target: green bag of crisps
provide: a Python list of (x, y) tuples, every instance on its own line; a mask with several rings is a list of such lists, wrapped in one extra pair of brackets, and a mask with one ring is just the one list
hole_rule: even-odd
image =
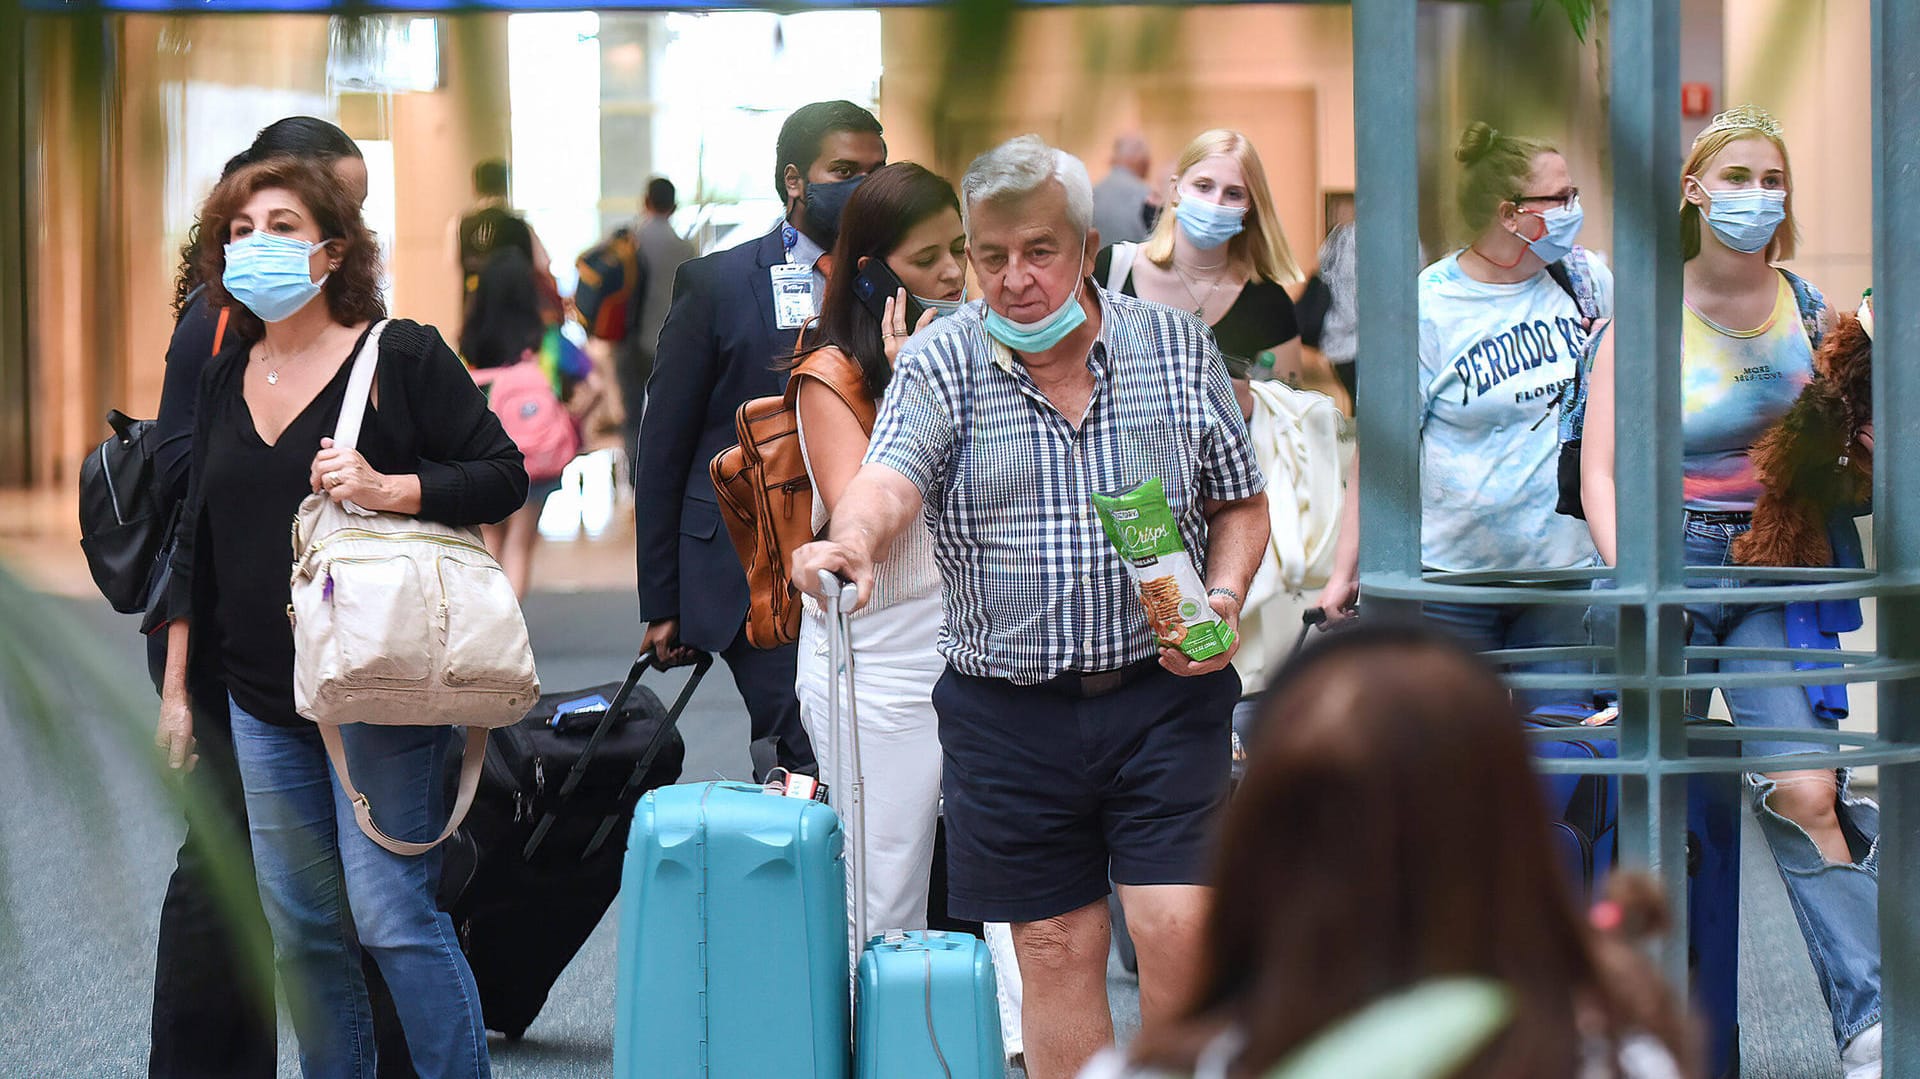
[(1160, 644), (1178, 649), (1194, 661), (1203, 661), (1227, 651), (1235, 642), (1234, 630), (1210, 607), (1203, 582), (1183, 544), (1160, 479), (1153, 477), (1132, 490), (1115, 495), (1093, 494), (1092, 500), (1108, 538), (1126, 562), (1139, 592), (1150, 626)]

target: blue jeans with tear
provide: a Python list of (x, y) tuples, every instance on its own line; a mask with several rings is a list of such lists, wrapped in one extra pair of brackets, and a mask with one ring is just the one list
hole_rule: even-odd
[[(373, 1026), (359, 949), (369, 950), (390, 988), (415, 1070), (424, 1079), (486, 1079), (491, 1072), (478, 991), (448, 915), (437, 909), (435, 897), (441, 866), (440, 849), (415, 858), (392, 854), (366, 837), (334, 775), (316, 728), (268, 725), (232, 703), (233, 739), (244, 788), (257, 878), (296, 1035), (304, 1079), (375, 1079), (376, 1065)], [(375, 727), (355, 724), (340, 729), (352, 777), (373, 808), (376, 821), (389, 836), (423, 842), (438, 834), (446, 819), (441, 766), (451, 741), (445, 727)]]
[[(1748, 775), (1754, 810), (1780, 870), (1830, 1011), (1836, 1040), (1841, 1046), (1881, 1019), (1878, 922), (1878, 807), (1873, 801), (1851, 794), (1846, 772), (1839, 774), (1836, 812), (1855, 860), (1852, 864), (1829, 864), (1801, 826), (1771, 809), (1768, 799), (1779, 785), (1760, 773)], [(1690, 605), (1692, 646), (1787, 647), (1784, 607), (1779, 604), (1746, 605), (1703, 603)], [(1736, 725), (1833, 730), (1838, 721), (1818, 715), (1801, 686), (1723, 687), (1720, 692)], [(1687, 512), (1685, 548), (1687, 566), (1733, 566), (1731, 545), (1752, 526), (1743, 516)], [(1786, 661), (1723, 660), (1696, 662), (1689, 671), (1730, 672), (1785, 669)], [(1818, 751), (1832, 747), (1812, 742), (1756, 741), (1744, 744), (1745, 755)], [(1691, 578), (1690, 587), (1737, 587), (1744, 583), (1732, 577)], [(1710, 691), (1689, 694), (1688, 712), (1705, 715)]]
[[(1588, 645), (1587, 609), (1576, 606), (1531, 604), (1477, 604), (1427, 600), (1422, 606), (1424, 619), (1459, 639), (1466, 646), (1480, 652), (1533, 647), (1569, 647)], [(1594, 686), (1581, 689), (1513, 689), (1514, 702), (1523, 711), (1556, 704), (1590, 705), (1594, 697)], [(1533, 673), (1593, 673), (1593, 664), (1583, 661), (1528, 663), (1515, 670)]]

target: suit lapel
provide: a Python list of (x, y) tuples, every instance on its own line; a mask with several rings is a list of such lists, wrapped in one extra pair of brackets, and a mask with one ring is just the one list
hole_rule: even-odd
[(795, 332), (779, 330), (775, 316), (770, 271), (770, 267), (785, 260), (785, 249), (782, 237), (782, 226), (777, 226), (757, 242), (755, 257), (756, 268), (750, 280), (755, 303), (764, 329), (765, 339), (775, 346), (768, 355), (777, 355), (781, 334)]

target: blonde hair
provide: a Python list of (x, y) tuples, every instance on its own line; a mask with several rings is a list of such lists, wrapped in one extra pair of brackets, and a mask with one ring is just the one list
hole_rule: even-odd
[(1542, 155), (1559, 152), (1553, 144), (1540, 139), (1504, 134), (1483, 121), (1475, 121), (1464, 129), (1453, 156), (1464, 167), (1458, 195), (1458, 208), (1471, 233), (1476, 236), (1488, 229), (1503, 204), (1516, 201), (1524, 194), (1523, 187), (1532, 175), (1537, 161)]
[[(1242, 231), (1228, 242), (1228, 259), (1235, 269), (1247, 273), (1251, 279), (1271, 281), (1281, 285), (1292, 284), (1304, 278), (1286, 240), (1268, 186), (1264, 169), (1252, 143), (1240, 132), (1227, 129), (1209, 129), (1191, 140), (1179, 157), (1174, 174), (1175, 184), (1200, 161), (1217, 154), (1232, 156), (1240, 166), (1251, 203)], [(1170, 206), (1162, 212), (1151, 236), (1143, 243), (1143, 254), (1159, 267), (1171, 265), (1176, 218)]]
[[(1788, 151), (1777, 125), (1769, 116), (1749, 105), (1723, 114), (1695, 139), (1683, 167), (1682, 179), (1683, 185), (1680, 219), (1683, 262), (1698, 257), (1702, 248), (1703, 214), (1699, 206), (1686, 199), (1684, 189), (1685, 178), (1691, 176), (1701, 179), (1700, 172), (1730, 144), (1750, 138), (1762, 138), (1771, 143), (1779, 153), (1786, 178), (1785, 217), (1764, 251), (1769, 262), (1792, 260), (1796, 249), (1797, 227), (1793, 213), (1792, 172)], [(1739, 122), (1729, 122), (1736, 116), (1741, 118)]]

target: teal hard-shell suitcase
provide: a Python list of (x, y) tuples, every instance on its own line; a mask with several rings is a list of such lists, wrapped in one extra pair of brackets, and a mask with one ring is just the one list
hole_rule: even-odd
[(861, 955), (857, 977), (855, 1062), (857, 1079), (897, 1079), (911, 1075), (942, 1079), (999, 1079), (1006, 1074), (993, 964), (986, 943), (968, 934), (896, 930), (874, 938)]
[(664, 787), (645, 795), (635, 813), (620, 892), (614, 1075), (619, 1079), (742, 1079), (778, 1075), (786, 1079), (844, 1079), (850, 1072), (848, 953), (842, 828), (836, 813), (820, 802), (768, 794), (752, 784), (712, 782)]
[(838, 760), (844, 744), (852, 778), (846, 789), (831, 792), (848, 832), (848, 859), (855, 901), (850, 908), (856, 941), (862, 946), (855, 976), (855, 1079), (999, 1079), (1006, 1074), (997, 991), (990, 952), (983, 941), (967, 933), (885, 927), (880, 935), (868, 938), (865, 903), (864, 786), (848, 612), (854, 607), (854, 586), (823, 572), (820, 582), (828, 624), (830, 758)]

